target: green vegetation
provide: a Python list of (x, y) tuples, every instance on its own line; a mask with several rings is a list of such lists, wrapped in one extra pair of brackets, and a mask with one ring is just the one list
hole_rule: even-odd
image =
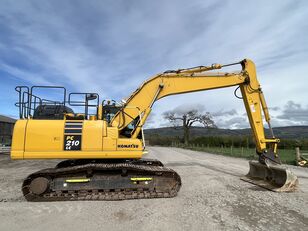
[[(254, 141), (252, 137), (248, 135), (242, 136), (238, 135), (218, 136), (207, 136), (195, 137), (191, 138), (189, 145), (184, 145), (182, 139), (178, 136), (162, 136), (157, 134), (153, 134), (149, 136), (146, 136), (149, 141), (150, 145), (169, 146), (173, 146), (212, 153), (235, 157), (238, 157), (250, 159), (255, 159), (258, 157), (255, 153), (255, 145)], [(282, 138), (279, 147), (279, 151), (280, 157), (282, 162), (286, 164), (290, 164), (294, 165), (296, 163), (295, 158), (295, 147), (298, 147), (305, 152), (304, 150), (308, 150), (308, 139), (288, 139)]]
[[(231, 136), (235, 137), (240, 136), (250, 136), (252, 133), (251, 129), (229, 129), (213, 128), (195, 127), (191, 127), (191, 138), (198, 137), (216, 137)], [(274, 130), (275, 135), (281, 139), (287, 139), (294, 140), (301, 139), (299, 140), (308, 139), (308, 126), (289, 126), (287, 127), (275, 127)], [(183, 127), (164, 127), (162, 128), (158, 128), (148, 129), (144, 130), (146, 137), (154, 135), (157, 135), (165, 137), (183, 137)], [(270, 133), (268, 129), (264, 129), (267, 136), (270, 136)]]
[[(245, 158), (250, 160), (253, 159), (257, 159), (257, 155), (255, 153), (255, 149), (251, 148), (246, 149), (248, 148), (241, 147), (243, 148), (227, 147), (229, 148), (223, 147), (212, 147), (192, 146), (186, 146), (180, 145), (179, 147), (187, 149), (189, 149), (197, 151), (202, 151), (210, 153), (219, 154), (227, 156)], [(279, 152), (282, 163), (287, 164), (295, 165), (296, 161), (295, 160), (295, 150), (293, 149), (280, 149)]]

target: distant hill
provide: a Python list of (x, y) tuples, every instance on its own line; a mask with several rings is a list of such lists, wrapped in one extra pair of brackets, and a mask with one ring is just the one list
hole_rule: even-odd
[[(191, 137), (210, 136), (244, 136), (251, 135), (251, 129), (216, 129), (200, 127), (191, 127)], [(280, 138), (291, 139), (301, 139), (308, 138), (308, 126), (289, 126), (287, 127), (277, 127), (273, 128), (275, 135)], [(183, 137), (183, 129), (180, 127), (162, 127), (164, 128), (146, 129), (144, 131), (145, 135), (148, 136), (157, 135), (161, 136), (178, 137)], [(268, 129), (266, 129), (266, 133), (269, 135)]]

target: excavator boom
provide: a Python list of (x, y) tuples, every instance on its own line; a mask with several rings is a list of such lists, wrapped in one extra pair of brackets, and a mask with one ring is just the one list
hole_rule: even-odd
[[(150, 113), (154, 102), (166, 96), (185, 93), (235, 86), (240, 88), (246, 111), (256, 144), (256, 151), (259, 157), (259, 162), (249, 161), (250, 170), (248, 174), (241, 179), (246, 181), (274, 191), (294, 191), (298, 183), (296, 176), (288, 170), (277, 166), (281, 164), (277, 151), (277, 147), (280, 140), (275, 137), (271, 126), (269, 113), (263, 93), (256, 75), (256, 69), (254, 64), (251, 60), (245, 59), (238, 63), (224, 65), (218, 64), (214, 64), (208, 67), (202, 66), (193, 68), (168, 71), (153, 77), (141, 85), (129, 98), (121, 111), (112, 119), (112, 126), (118, 126), (120, 130), (126, 127), (135, 118), (139, 116), (136, 112), (132, 111), (133, 105), (138, 107), (143, 117), (139, 122), (138, 127), (132, 133), (132, 137), (137, 137), (143, 124)], [(238, 72), (216, 73), (209, 73), (209, 71), (237, 64), (241, 64), (242, 70)], [(271, 133), (271, 137), (265, 137), (264, 127), (262, 114), (263, 114)]]

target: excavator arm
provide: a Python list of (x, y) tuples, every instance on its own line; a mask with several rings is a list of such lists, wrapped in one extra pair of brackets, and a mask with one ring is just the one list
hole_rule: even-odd
[[(242, 94), (243, 100), (246, 110), (256, 143), (257, 153), (271, 159), (272, 161), (279, 162), (277, 154), (277, 143), (280, 141), (274, 137), (273, 133), (271, 138), (265, 138), (264, 127), (262, 117), (263, 113), (271, 131), (270, 120), (267, 106), (259, 83), (256, 76), (256, 69), (254, 63), (250, 60), (246, 59), (237, 63), (231, 65), (241, 64), (242, 70), (238, 72), (211, 73), (209, 71), (222, 68), (227, 65), (214, 64), (208, 67), (203, 66), (187, 69), (183, 69), (172, 71), (167, 71), (161, 74), (156, 75), (145, 82), (129, 97), (122, 109), (115, 116), (112, 121), (112, 126), (118, 126), (119, 130), (123, 129), (134, 120), (140, 116), (137, 125), (131, 134), (133, 138), (136, 138), (150, 113), (154, 102), (166, 96), (186, 93), (235, 86), (239, 86)], [(267, 147), (271, 147), (271, 150), (267, 151)], [(271, 155), (266, 154), (271, 152)]]
[[(216, 64), (209, 66), (201, 66), (187, 69), (183, 69), (168, 71), (157, 75), (144, 82), (127, 100), (120, 111), (116, 114), (111, 122), (112, 127), (118, 127), (119, 132), (127, 127), (130, 123), (137, 120), (134, 130), (130, 133), (132, 138), (137, 138), (150, 113), (154, 102), (166, 96), (193, 92), (214, 89), (236, 86), (240, 88), (243, 100), (256, 145), (256, 152), (259, 157), (259, 161), (249, 161), (250, 168), (249, 172), (242, 180), (249, 182), (274, 191), (293, 191), (298, 184), (298, 180), (296, 176), (287, 169), (280, 167), (281, 163), (277, 151), (277, 146), (280, 140), (275, 137), (270, 122), (270, 117), (264, 96), (257, 78), (255, 65), (251, 60), (245, 59), (238, 63), (224, 65)], [(209, 71), (220, 69), (227, 66), (235, 65), (241, 63), (242, 69), (238, 72), (211, 72)], [(266, 138), (263, 120), (263, 115), (269, 127), (271, 138)]]

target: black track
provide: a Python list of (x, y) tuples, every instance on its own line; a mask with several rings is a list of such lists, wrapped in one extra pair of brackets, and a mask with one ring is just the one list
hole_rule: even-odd
[[(181, 186), (181, 181), (180, 177), (174, 170), (164, 167), (160, 161), (154, 160), (116, 160), (112, 161), (90, 160), (68, 160), (60, 162), (55, 168), (41, 170), (30, 175), (24, 180), (22, 188), (23, 194), (28, 201), (56, 201), (79, 200), (121, 200), (130, 199), (153, 198), (165, 198), (176, 196)], [(30, 185), (32, 181), (38, 177), (42, 177), (48, 179), (49, 183), (46, 191), (38, 195), (32, 192)], [(66, 188), (62, 188), (63, 179), (76, 178), (75, 177), (92, 179), (87, 183), (73, 183)], [(148, 182), (141, 181), (129, 181), (135, 177), (147, 177), (153, 179)], [(113, 180), (118, 182), (113, 184)]]

